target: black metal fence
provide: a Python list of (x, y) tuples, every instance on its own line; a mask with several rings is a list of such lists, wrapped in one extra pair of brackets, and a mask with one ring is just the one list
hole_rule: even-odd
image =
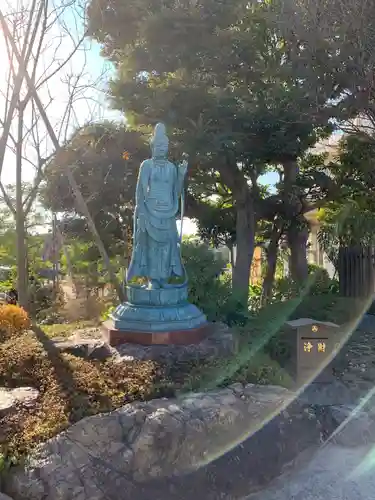
[(340, 289), (340, 294), (349, 297), (358, 297), (367, 298), (373, 295), (375, 291), (375, 247), (370, 247), (357, 246), (353, 247), (345, 247), (340, 249), (338, 257), (338, 270)]

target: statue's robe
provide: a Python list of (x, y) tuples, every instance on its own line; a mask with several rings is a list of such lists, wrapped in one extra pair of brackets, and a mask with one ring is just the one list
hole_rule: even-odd
[(185, 171), (166, 160), (162, 166), (153, 163), (153, 159), (144, 160), (140, 168), (136, 191), (136, 206), (134, 218), (134, 240), (132, 257), (127, 276), (128, 281), (135, 277), (146, 277), (151, 280), (164, 281), (173, 276), (184, 276), (180, 252), (179, 240), (176, 223), (176, 217), (179, 206), (179, 201), (183, 187)]

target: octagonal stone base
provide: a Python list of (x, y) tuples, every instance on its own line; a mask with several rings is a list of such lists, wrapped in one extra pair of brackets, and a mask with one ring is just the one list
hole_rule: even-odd
[(152, 332), (154, 331), (142, 331), (120, 330), (115, 327), (113, 320), (109, 320), (103, 323), (102, 328), (104, 340), (112, 347), (118, 346), (127, 343), (147, 346), (154, 345), (189, 345), (198, 344), (211, 334), (213, 329), (213, 325), (207, 322), (197, 328), (185, 330), (179, 330)]
[(157, 332), (186, 330), (199, 328), (207, 322), (205, 315), (194, 305), (187, 302), (179, 304), (168, 306), (137, 305), (127, 302), (118, 306), (111, 316), (115, 328), (125, 331), (152, 331)]

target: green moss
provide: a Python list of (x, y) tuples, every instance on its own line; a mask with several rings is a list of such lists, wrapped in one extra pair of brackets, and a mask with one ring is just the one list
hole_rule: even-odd
[(69, 323), (46, 325), (42, 326), (43, 330), (47, 336), (51, 338), (58, 337), (68, 337), (74, 334), (78, 330), (97, 327), (99, 324), (99, 320), (88, 320), (86, 321), (78, 321)]

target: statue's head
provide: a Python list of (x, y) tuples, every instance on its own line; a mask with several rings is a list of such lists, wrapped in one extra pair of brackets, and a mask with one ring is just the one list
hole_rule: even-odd
[(166, 134), (166, 129), (164, 123), (158, 123), (155, 127), (153, 136), (150, 141), (151, 145), (152, 154), (153, 158), (166, 158), (167, 154), (168, 154), (169, 142), (168, 138)]

